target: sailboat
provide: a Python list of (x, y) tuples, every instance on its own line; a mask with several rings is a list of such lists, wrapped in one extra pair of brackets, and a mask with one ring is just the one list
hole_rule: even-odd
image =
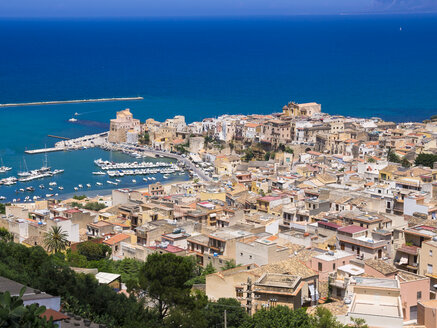
[(1, 162), (0, 173), (4, 173), (12, 169), (13, 168), (9, 167), (4, 166), (3, 160), (1, 156), (0, 158)]

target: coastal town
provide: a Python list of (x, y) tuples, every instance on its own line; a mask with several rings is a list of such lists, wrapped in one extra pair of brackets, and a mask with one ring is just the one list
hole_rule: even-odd
[[(14, 242), (30, 247), (40, 246), (50, 253), (54, 251), (47, 242), (47, 234), (56, 229), (65, 235), (68, 252), (74, 252), (89, 242), (107, 247), (112, 261), (119, 262), (127, 259), (143, 263), (157, 253), (192, 259), (204, 273), (203, 280), (192, 285), (191, 289), (202, 292), (212, 304), (224, 298), (234, 299), (250, 317), (263, 310), (282, 306), (314, 315), (320, 308), (329, 310), (339, 323), (352, 326), (361, 320), (370, 327), (437, 327), (437, 120), (398, 123), (385, 121), (379, 118), (357, 118), (323, 113), (321, 104), (291, 102), (272, 114), (224, 115), (188, 124), (181, 115), (159, 122), (152, 118), (134, 118), (135, 110), (125, 109), (117, 112), (108, 132), (57, 142), (53, 148), (42, 150), (27, 150), (28, 154), (98, 147), (106, 150), (123, 152), (135, 158), (135, 162), (120, 163), (96, 159), (96, 175), (103, 175), (113, 189), (111, 194), (94, 197), (80, 193), (87, 188), (76, 188), (74, 197), (60, 200), (53, 193), (44, 198), (2, 204), (0, 227), (11, 234)], [(98, 282), (129, 296), (132, 290), (122, 274), (83, 266), (75, 262), (70, 266), (75, 272), (94, 275)], [(45, 296), (49, 314), (63, 328), (80, 321), (76, 314), (62, 311), (61, 300)], [(139, 188), (117, 188), (116, 178), (125, 176), (143, 182)], [(0, 291), (14, 282), (0, 280)], [(41, 295), (35, 291), (33, 300), (41, 305)], [(174, 176), (184, 176), (183, 181), (171, 181)], [(163, 180), (157, 181), (153, 175), (159, 173)], [(143, 162), (148, 158), (156, 158), (157, 162)], [(88, 326), (98, 325), (89, 321)]]

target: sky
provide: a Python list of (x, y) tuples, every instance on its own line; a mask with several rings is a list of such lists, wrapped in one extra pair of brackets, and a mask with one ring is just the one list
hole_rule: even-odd
[(327, 14), (353, 14), (376, 13), (410, 13), (437, 12), (437, 0), (0, 0), (0, 17), (150, 17), (173, 16), (219, 16), (280, 15)]

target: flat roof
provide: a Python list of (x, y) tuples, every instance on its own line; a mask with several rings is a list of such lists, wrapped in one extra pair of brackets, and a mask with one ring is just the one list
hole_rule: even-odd
[(338, 251), (334, 251), (330, 254), (334, 253), (331, 256), (328, 251), (326, 253), (314, 256), (314, 258), (326, 261), (332, 261), (342, 258), (350, 256), (356, 256), (352, 253), (350, 253), (346, 251), (340, 250), (336, 250)]

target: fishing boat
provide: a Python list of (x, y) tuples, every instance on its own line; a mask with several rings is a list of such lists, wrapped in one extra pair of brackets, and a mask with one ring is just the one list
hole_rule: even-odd
[(50, 182), (49, 185), (51, 186), (55, 186), (58, 184), (55, 182)]

